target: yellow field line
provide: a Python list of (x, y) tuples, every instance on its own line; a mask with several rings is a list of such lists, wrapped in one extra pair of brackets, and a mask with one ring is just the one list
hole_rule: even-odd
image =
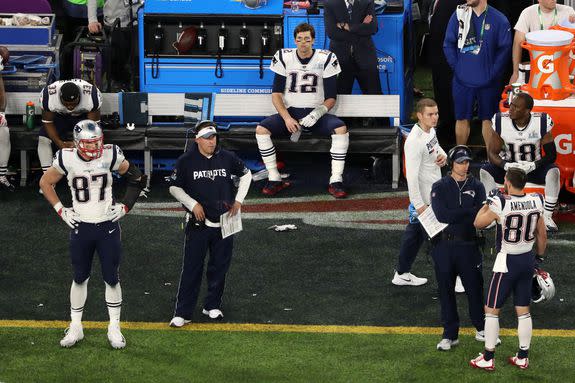
[[(416, 335), (440, 335), (444, 329), (437, 327), (390, 327), (372, 326), (300, 325), (278, 324), (223, 323), (191, 323), (179, 329), (169, 328), (168, 323), (146, 322), (122, 322), (122, 328), (132, 330), (156, 330), (189, 331), (250, 332), (282, 332), (305, 333), (328, 333), (351, 334), (385, 334)], [(63, 321), (41, 321), (19, 320), (0, 320), (0, 328), (67, 328), (68, 322)], [(534, 329), (533, 336), (552, 337), (566, 337), (571, 338), (575, 337), (575, 330), (539, 329)], [(107, 329), (108, 322), (101, 322), (85, 321), (83, 327), (89, 329)], [(504, 336), (517, 336), (516, 329), (501, 329), (500, 334)], [(463, 328), (459, 331), (463, 335), (475, 335), (475, 328)]]

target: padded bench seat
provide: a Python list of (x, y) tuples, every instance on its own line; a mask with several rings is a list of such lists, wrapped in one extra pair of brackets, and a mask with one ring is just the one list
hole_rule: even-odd
[[(375, 154), (395, 154), (398, 142), (398, 133), (396, 127), (379, 129), (375, 128), (361, 128), (350, 130), (350, 142), (349, 153)], [(177, 127), (149, 127), (146, 133), (148, 148), (152, 150), (184, 150), (187, 128)], [(304, 132), (297, 143), (290, 141), (289, 137), (273, 138), (277, 151), (296, 152), (329, 152), (331, 145), (331, 137), (321, 137)], [(230, 150), (236, 150), (257, 149), (257, 144), (255, 138), (255, 126), (253, 127), (239, 127), (233, 128), (228, 131), (219, 131), (223, 146)], [(194, 138), (193, 134), (189, 133), (190, 141)]]

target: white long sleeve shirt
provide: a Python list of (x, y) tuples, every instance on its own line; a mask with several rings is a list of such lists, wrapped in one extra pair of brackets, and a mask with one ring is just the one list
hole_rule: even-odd
[(430, 204), (430, 197), (432, 185), (441, 178), (441, 173), (440, 168), (435, 162), (439, 155), (446, 155), (445, 151), (440, 147), (434, 127), (427, 133), (420, 128), (418, 124), (415, 124), (407, 138), (404, 145), (406, 176), (410, 201), (414, 206), (417, 209)]

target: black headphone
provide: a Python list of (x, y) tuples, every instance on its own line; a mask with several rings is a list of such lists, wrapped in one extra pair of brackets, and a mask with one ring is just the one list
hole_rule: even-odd
[(456, 153), (460, 150), (465, 150), (468, 157), (473, 158), (472, 152), (471, 151), (469, 147), (465, 145), (456, 145), (456, 146), (452, 148), (449, 152), (447, 157), (448, 159), (448, 165), (452, 167), (453, 162), (453, 158), (455, 154)]

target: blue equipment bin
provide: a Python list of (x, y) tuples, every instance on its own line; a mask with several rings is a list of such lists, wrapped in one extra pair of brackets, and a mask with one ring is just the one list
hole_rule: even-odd
[[(0, 25), (0, 42), (4, 45), (51, 45), (53, 35), (55, 35), (55, 14), (38, 14), (39, 18), (48, 17), (50, 21), (49, 25), (35, 26), (12, 26)], [(0, 18), (11, 18), (13, 14), (0, 14)]]

